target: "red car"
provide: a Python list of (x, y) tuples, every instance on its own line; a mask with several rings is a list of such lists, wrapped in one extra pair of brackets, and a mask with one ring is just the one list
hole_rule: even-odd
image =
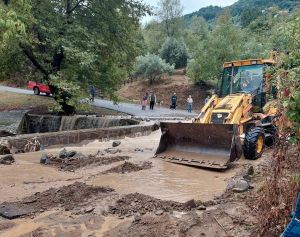
[(31, 81), (29, 81), (27, 85), (27, 86), (28, 89), (32, 89), (33, 90), (35, 95), (39, 95), (40, 93), (44, 93), (48, 96), (50, 96), (51, 92), (49, 86), (42, 83), (36, 82), (38, 83)]

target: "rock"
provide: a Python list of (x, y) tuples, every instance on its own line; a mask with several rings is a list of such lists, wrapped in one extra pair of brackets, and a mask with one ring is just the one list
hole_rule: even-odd
[(9, 132), (11, 131), (4, 130), (0, 130), (0, 137), (4, 137), (11, 136), (17, 135), (16, 134)]
[(154, 212), (156, 213), (154, 214), (159, 215), (161, 215), (165, 212), (162, 210), (158, 210)]
[(0, 159), (0, 164), (9, 165), (10, 165), (15, 162), (15, 160), (13, 156), (14, 155), (9, 154), (7, 155), (1, 156)]
[(68, 158), (73, 157), (78, 153), (74, 150), (67, 152), (67, 156)]
[(254, 167), (252, 166), (250, 166), (247, 172), (248, 175), (253, 175), (254, 173)]
[(197, 207), (197, 210), (206, 210), (206, 207), (203, 205), (201, 205)]
[(134, 222), (139, 222), (141, 220), (141, 216), (137, 214), (134, 216)]
[(10, 154), (10, 150), (5, 146), (0, 144), (0, 155), (3, 155)]
[(86, 156), (80, 152), (77, 152), (72, 158), (73, 160), (78, 159), (84, 159), (88, 157)]
[(66, 158), (67, 156), (67, 151), (65, 148), (63, 149), (59, 152), (59, 158)]
[(243, 179), (238, 179), (240, 180), (236, 180), (234, 184), (234, 186), (232, 190), (234, 192), (235, 192), (239, 193), (244, 192), (248, 190), (250, 186), (248, 182), (247, 181)]
[(47, 164), (49, 160), (48, 159), (47, 155), (46, 154), (42, 154), (42, 155), (40, 159), (40, 163), (43, 164)]
[(195, 208), (196, 208), (197, 205), (196, 204), (194, 199), (192, 199), (188, 201), (183, 204), (183, 207), (186, 208), (190, 209)]
[(143, 152), (144, 150), (140, 148), (135, 148), (135, 150), (133, 151), (139, 152)]
[(84, 213), (89, 213), (91, 212), (96, 208), (91, 206), (86, 208), (85, 207)]
[(73, 150), (71, 151), (67, 151), (65, 148), (59, 152), (59, 158), (65, 159), (63, 158), (69, 158), (75, 156), (77, 152)]
[(121, 152), (121, 150), (114, 148), (108, 148), (104, 150), (105, 152), (111, 154), (115, 154), (119, 152)]
[(119, 146), (121, 143), (121, 141), (113, 141), (112, 146), (115, 147)]

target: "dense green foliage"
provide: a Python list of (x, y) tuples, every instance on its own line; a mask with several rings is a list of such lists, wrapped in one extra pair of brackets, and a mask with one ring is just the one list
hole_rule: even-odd
[(278, 65), (273, 72), (273, 78), (276, 84), (278, 78), (280, 78), (279, 89), (281, 93), (281, 101), (286, 111), (287, 117), (293, 124), (292, 128), (296, 134), (292, 138), (300, 140), (300, 22), (299, 11), (292, 18), (283, 23), (279, 25), (278, 30), (282, 36), (285, 40), (287, 50), (281, 57), (282, 62)]
[[(35, 68), (41, 78), (45, 80), (50, 85), (56, 99), (64, 110), (73, 110), (74, 100), (78, 95), (66, 93), (70, 87), (81, 87), (83, 92), (88, 84), (93, 84), (100, 87), (102, 91), (111, 94), (125, 77), (132, 67), (136, 56), (140, 54), (143, 46), (139, 26), (139, 20), (149, 9), (138, 1), (134, 0), (112, 0), (108, 1), (88, 0), (54, 0), (50, 1), (32, 0), (14, 0), (8, 1), (2, 0), (0, 4), (0, 51), (0, 58), (4, 58), (7, 54), (11, 57), (26, 59), (29, 65)], [(6, 62), (9, 66), (8, 69), (14, 71), (21, 63), (13, 64), (13, 60), (2, 62), (0, 68), (4, 67)], [(68, 85), (68, 88), (58, 88), (62, 85)], [(8, 75), (7, 71), (0, 76)], [(66, 83), (57, 83), (65, 80)]]
[(167, 39), (164, 43), (161, 48), (160, 53), (161, 58), (165, 60), (168, 64), (175, 65), (175, 68), (180, 68), (185, 67), (187, 66), (187, 62), (188, 56), (187, 48), (184, 41), (182, 39), (178, 40), (174, 38), (167, 38)]
[(188, 14), (184, 15), (184, 21), (186, 26), (189, 26), (191, 21), (193, 17), (203, 17), (206, 21), (210, 21), (216, 18), (223, 10), (221, 7), (215, 6), (210, 6), (202, 8), (195, 12)]
[[(228, 7), (226, 7), (230, 12), (230, 14), (238, 19), (245, 27), (245, 23), (255, 19), (264, 11), (269, 11), (271, 7), (275, 7), (279, 9), (284, 10), (290, 11), (300, 6), (300, 0), (240, 0)], [(202, 16), (205, 20), (210, 21), (214, 20), (223, 12), (224, 8), (219, 7), (215, 6), (210, 6), (202, 8), (195, 12), (185, 15), (184, 18), (185, 25), (189, 25), (193, 16)]]
[(153, 54), (147, 54), (144, 56), (139, 56), (135, 65), (134, 70), (135, 75), (144, 79), (149, 79), (150, 84), (151, 84), (155, 81), (160, 79), (162, 75), (166, 73), (171, 74), (175, 67), (167, 63), (158, 56)]

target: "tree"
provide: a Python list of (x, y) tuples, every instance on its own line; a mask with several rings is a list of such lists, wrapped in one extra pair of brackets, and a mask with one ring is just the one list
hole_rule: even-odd
[(166, 36), (163, 30), (163, 26), (162, 24), (158, 22), (153, 20), (145, 26), (142, 30), (142, 31), (147, 52), (155, 54), (158, 54), (161, 48), (161, 46), (164, 42), (166, 38)]
[(134, 68), (134, 72), (136, 76), (146, 79), (149, 79), (150, 84), (153, 84), (153, 82), (160, 79), (162, 75), (166, 73), (171, 74), (175, 67), (167, 63), (158, 56), (153, 54), (148, 54), (144, 56), (139, 56), (136, 61), (135, 67)]
[(195, 51), (196, 53), (199, 44), (201, 41), (206, 40), (209, 34), (209, 30), (208, 25), (204, 18), (200, 16), (194, 16), (191, 21), (190, 25), (189, 26), (186, 30), (186, 33), (184, 38), (188, 48), (191, 55), (191, 57)]
[(183, 30), (183, 16), (182, 18), (183, 8), (180, 1), (181, 0), (160, 0), (158, 3), (157, 15), (164, 28), (164, 31), (167, 37), (176, 37), (180, 36)]
[(187, 64), (188, 54), (186, 46), (183, 40), (178, 40), (174, 38), (167, 38), (167, 39), (164, 43), (161, 48), (160, 53), (161, 58), (165, 60), (168, 64), (175, 65), (175, 69), (176, 68), (186, 67)]
[(230, 61), (236, 59), (240, 59), (243, 52), (243, 48), (244, 42), (243, 33), (240, 28), (234, 25), (232, 21), (231, 17), (228, 11), (226, 11), (219, 17), (215, 26), (212, 31), (208, 36), (207, 40), (200, 42), (199, 43), (197, 50), (194, 54), (194, 58), (190, 62), (188, 66), (188, 75), (196, 81), (206, 81), (211, 80), (215, 81), (218, 77), (222, 69), (222, 66), (225, 61)]
[[(68, 113), (73, 113), (76, 94), (70, 94), (71, 88), (85, 87), (88, 83), (96, 85), (108, 94), (112, 94), (122, 80), (132, 68), (135, 57), (141, 53), (139, 19), (149, 11), (148, 7), (136, 0), (115, 0), (109, 1), (87, 0), (54, 0), (50, 1), (34, 0), (3, 0), (0, 4), (0, 46), (0, 58), (4, 55), (5, 49), (18, 47), (20, 51), (39, 72), (50, 87), (55, 99), (59, 102), (61, 109)], [(68, 88), (58, 88), (62, 85)], [(63, 80), (67, 83), (59, 83)]]

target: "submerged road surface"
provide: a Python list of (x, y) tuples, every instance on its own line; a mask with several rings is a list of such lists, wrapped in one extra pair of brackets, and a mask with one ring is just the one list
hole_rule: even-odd
[[(159, 117), (194, 117), (198, 114), (194, 113), (188, 113), (187, 111), (183, 110), (171, 110), (167, 108), (160, 107), (156, 107), (153, 111), (148, 109), (150, 108), (148, 106), (146, 110), (146, 111), (141, 110), (141, 106), (139, 104), (135, 104), (122, 102), (115, 104), (111, 101), (103, 99), (95, 99), (95, 102), (92, 104), (95, 106), (109, 109), (114, 110), (125, 113), (135, 116)], [(17, 93), (24, 94), (33, 94), (33, 90), (22, 89), (4, 86), (0, 85), (0, 91), (4, 91)]]

